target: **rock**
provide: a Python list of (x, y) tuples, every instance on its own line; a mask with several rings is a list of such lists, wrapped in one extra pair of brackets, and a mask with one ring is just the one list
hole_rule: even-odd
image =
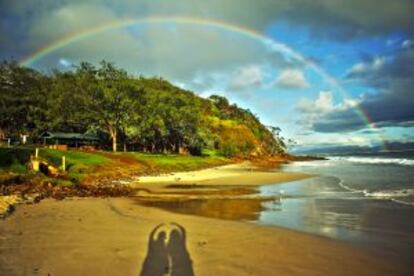
[(4, 218), (5, 217), (14, 210), (14, 206), (13, 205), (21, 202), (22, 200), (20, 196), (16, 195), (10, 195), (6, 196), (0, 196), (0, 218)]
[(53, 166), (52, 165), (48, 165), (48, 175), (51, 176), (58, 176), (59, 174), (59, 170)]

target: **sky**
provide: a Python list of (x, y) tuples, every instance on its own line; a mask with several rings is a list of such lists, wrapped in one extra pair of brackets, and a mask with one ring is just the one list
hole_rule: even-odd
[(103, 59), (110, 61), (136, 75), (160, 76), (183, 88), (191, 90), (203, 97), (215, 94), (226, 96), (232, 102), (257, 114), (264, 124), (282, 128), (282, 135), (297, 142), (293, 150), (302, 151), (350, 146), (354, 147), (387, 149), (389, 144), (411, 144), (414, 140), (414, 0), (254, 0), (121, 0), (117, 1), (99, 0), (0, 0), (0, 59), (16, 61), (47, 73), (55, 69), (68, 70), (81, 61), (96, 63)]

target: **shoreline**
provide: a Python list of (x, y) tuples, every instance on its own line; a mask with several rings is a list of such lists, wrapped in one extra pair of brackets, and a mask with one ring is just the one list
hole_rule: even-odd
[[(121, 196), (125, 196), (131, 193), (131, 189), (147, 188), (156, 189), (168, 185), (185, 185), (189, 184), (194, 185), (198, 184), (207, 185), (222, 185), (218, 183), (223, 180), (226, 185), (234, 185), (257, 186), (269, 183), (284, 182), (309, 177), (295, 173), (283, 173), (259, 171), (263, 166), (257, 166), (250, 161), (240, 162), (234, 162), (191, 171), (184, 171), (164, 173), (160, 173), (156, 175), (134, 175), (133, 169), (128, 173), (129, 177), (121, 176), (107, 178), (106, 183), (90, 184), (85, 184), (79, 183), (76, 187), (58, 186), (54, 185), (49, 182), (41, 183), (31, 183), (31, 182), (0, 184), (0, 218), (8, 215), (14, 208), (14, 204), (25, 203), (36, 203), (45, 198), (49, 198), (62, 199), (66, 197), (81, 196), (103, 197), (108, 196), (114, 197)], [(246, 172), (254, 172), (250, 174), (246, 177)], [(243, 173), (244, 179), (238, 178)]]
[(298, 180), (311, 177), (315, 175), (310, 174), (291, 172), (272, 171), (265, 167), (259, 166), (251, 162), (244, 162), (242, 163), (229, 164), (200, 170), (185, 172), (176, 172), (151, 176), (140, 176), (134, 181), (130, 183), (132, 188), (137, 188), (164, 187), (170, 185), (191, 185), (195, 186), (199, 185), (204, 186), (252, 186), (252, 187)]
[(160, 223), (174, 222), (183, 226), (187, 233), (187, 248), (191, 258), (195, 275), (276, 275), (328, 275), (335, 271), (335, 275), (405, 275), (406, 272), (399, 263), (355, 246), (342, 242), (286, 229), (225, 220), (178, 214), (136, 204), (131, 198), (73, 198), (60, 201), (47, 199), (35, 205), (21, 205), (12, 216), (0, 221), (1, 254), (0, 263), (0, 274), (28, 274), (33, 273), (57, 275), (135, 275), (140, 272), (147, 250), (149, 232)]
[(135, 192), (134, 200), (139, 204), (149, 207), (154, 207), (181, 214), (189, 214), (204, 217), (235, 220), (256, 220), (256, 215), (263, 210), (262, 202), (281, 201), (282, 194), (276, 195), (261, 195), (258, 191), (259, 187), (266, 185), (271, 185), (291, 182), (316, 176), (309, 174), (287, 172), (272, 170), (267, 167), (258, 166), (249, 162), (227, 165), (218, 167), (195, 171), (165, 174), (156, 176), (144, 176), (129, 185)]
[[(314, 175), (270, 171), (250, 163), (240, 163), (195, 171), (140, 177), (140, 181), (131, 185), (137, 192), (136, 196), (108, 198), (84, 197), (70, 197), (62, 200), (46, 199), (35, 205), (20, 204), (12, 215), (0, 220), (0, 253), (0, 274), (35, 273), (57, 275), (89, 274), (112, 275), (121, 273), (125, 275), (135, 275), (139, 273), (146, 255), (149, 233), (157, 224), (174, 222), (183, 226), (188, 234), (188, 248), (196, 275), (252, 275), (271, 275), (275, 273), (285, 275), (311, 275), (330, 274), (335, 271), (337, 275), (407, 275), (409, 269), (403, 262), (385, 254), (347, 242), (280, 227), (249, 223), (246, 212), (256, 212), (264, 198), (254, 198), (258, 186), (292, 181), (307, 178)], [(199, 199), (210, 201), (222, 197), (237, 199), (235, 204), (220, 205), (210, 216), (175, 211), (151, 204), (158, 201), (169, 202)], [(229, 211), (237, 210), (233, 218), (227, 219), (221, 215)], [(219, 212), (221, 216), (215, 216), (214, 212)]]
[[(196, 194), (203, 190), (208, 191), (212, 190), (217, 193), (227, 189), (244, 187), (245, 191), (242, 194), (250, 194), (254, 188), (263, 185), (287, 182), (306, 178), (314, 176), (309, 174), (269, 171), (267, 166), (263, 166), (263, 162), (259, 164), (249, 161), (228, 164), (192, 171), (172, 172), (146, 176), (137, 176), (128, 180), (123, 179), (111, 180), (107, 185), (81, 185), (77, 188), (61, 187), (52, 186), (48, 182), (42, 185), (36, 184), (20, 184), (15, 186), (11, 185), (11, 192), (5, 194), (0, 196), (0, 218), (6, 217), (12, 213), (17, 205), (22, 204), (29, 204), (36, 203), (46, 198), (62, 199), (68, 197), (74, 197), (78, 196), (85, 197), (103, 197), (107, 196), (114, 197), (134, 195), (134, 191), (141, 191), (140, 196), (143, 197), (153, 198), (152, 193), (156, 193), (158, 197), (163, 197), (162, 192), (178, 192), (185, 188), (188, 194), (192, 192)], [(179, 196), (183, 197), (185, 195), (181, 194)]]

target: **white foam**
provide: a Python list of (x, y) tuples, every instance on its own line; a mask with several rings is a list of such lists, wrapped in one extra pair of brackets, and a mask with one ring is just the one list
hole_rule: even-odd
[(398, 203), (406, 205), (414, 206), (414, 202), (409, 202), (401, 200), (393, 199), (391, 199), (392, 201)]
[(410, 196), (414, 196), (414, 189), (400, 189), (398, 190), (385, 190), (373, 192), (364, 191), (364, 195), (373, 197), (378, 198), (383, 198), (392, 199), (406, 197)]
[(315, 166), (320, 167), (324, 167), (333, 166), (334, 164), (329, 160), (315, 160), (313, 161), (297, 161), (293, 162), (293, 164), (298, 166), (305, 167), (313, 167)]
[(363, 193), (363, 191), (356, 189), (354, 189), (344, 184), (344, 182), (341, 178), (338, 184), (341, 187), (346, 190), (350, 192), (359, 193)]
[(346, 185), (342, 179), (338, 184), (341, 187), (346, 190), (350, 192), (356, 193), (360, 193), (366, 197), (368, 197), (378, 199), (390, 200), (397, 203), (414, 206), (414, 202), (410, 201), (406, 201), (402, 199), (409, 197), (414, 197), (414, 189), (406, 189), (390, 190), (386, 190), (371, 192), (365, 189), (363, 190), (354, 189)]
[(410, 159), (402, 158), (391, 158), (371, 157), (343, 157), (334, 156), (328, 158), (331, 160), (344, 161), (356, 163), (373, 164), (393, 164), (409, 166), (414, 166), (414, 160)]

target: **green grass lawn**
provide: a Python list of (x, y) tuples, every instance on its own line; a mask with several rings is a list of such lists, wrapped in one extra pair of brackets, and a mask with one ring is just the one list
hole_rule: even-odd
[[(47, 161), (51, 164), (57, 167), (61, 166), (62, 160), (62, 156), (66, 156), (66, 167), (69, 177), (80, 180), (89, 169), (94, 166), (104, 164), (111, 160), (99, 154), (79, 151), (62, 151), (40, 148), (39, 151), (39, 157)], [(10, 173), (21, 174), (26, 174), (28, 173), (26, 165), (29, 160), (31, 155), (35, 155), (35, 147), (11, 147), (13, 148), (0, 147), (0, 173), (6, 174)]]
[(127, 153), (134, 157), (138, 161), (151, 167), (159, 169), (162, 171), (187, 171), (200, 169), (217, 165), (225, 164), (230, 161), (228, 159), (220, 156), (192, 156), (186, 155), (164, 154), (151, 154), (139, 153), (133, 152), (135, 153)]
[[(46, 160), (50, 163), (56, 166), (60, 166), (62, 161), (62, 156), (66, 157), (67, 168), (85, 167), (103, 164), (111, 160), (101, 155), (88, 152), (76, 151), (61, 151), (49, 149), (41, 148), (39, 150), (39, 157)], [(8, 169), (19, 168), (19, 171), (30, 159), (30, 155), (35, 155), (35, 147), (14, 147), (10, 148), (0, 147), (0, 169)]]
[(43, 148), (39, 150), (39, 157), (47, 159), (51, 163), (58, 167), (62, 165), (62, 157), (65, 156), (66, 160), (66, 169), (70, 178), (71, 178), (78, 182), (95, 166), (100, 165), (107, 163), (112, 161), (110, 159), (98, 154), (92, 152), (72, 151), (70, 150), (66, 151), (62, 151)]
[(39, 151), (39, 156), (46, 159), (50, 162), (56, 165), (61, 165), (62, 157), (65, 156), (66, 160), (67, 168), (70, 170), (75, 168), (92, 166), (99, 165), (106, 163), (110, 161), (110, 159), (98, 154), (92, 152), (72, 151), (70, 150), (66, 151), (62, 151), (42, 148)]
[(30, 154), (32, 154), (33, 150), (28, 148), (12, 148), (0, 147), (0, 171), (9, 171), (15, 173), (23, 173), (28, 172), (25, 165), (30, 159)]
[[(219, 155), (214, 151), (205, 152), (203, 156), (178, 155), (174, 154), (150, 154), (134, 152), (118, 153), (85, 152), (73, 150), (63, 151), (41, 148), (39, 150), (39, 157), (47, 161), (56, 167), (60, 167), (62, 162), (62, 156), (66, 156), (66, 168), (70, 181), (75, 182), (79, 182), (95, 168), (100, 165), (113, 163), (115, 172), (119, 166), (127, 170), (129, 165), (131, 168), (135, 165), (141, 164), (149, 168), (151, 173), (160, 172), (189, 171), (225, 164), (231, 161)], [(0, 179), (18, 175), (26, 177), (34, 177), (34, 173), (27, 170), (26, 165), (30, 159), (30, 155), (35, 156), (35, 147), (29, 146), (24, 147), (0, 147)], [(122, 163), (122, 158), (128, 159), (126, 163)], [(94, 173), (101, 174), (98, 168)], [(112, 167), (105, 166), (105, 171)], [(37, 173), (37, 177), (42, 176)]]

